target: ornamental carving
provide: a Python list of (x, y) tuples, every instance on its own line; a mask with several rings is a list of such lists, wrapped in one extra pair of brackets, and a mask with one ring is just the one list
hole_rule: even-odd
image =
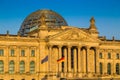
[[(88, 34), (87, 34), (82, 31), (78, 29), (72, 30), (72, 29), (65, 32), (61, 33), (51, 37), (50, 39), (61, 40), (71, 40), (84, 41), (95, 41), (93, 37), (92, 37)], [(96, 39), (96, 41), (97, 41), (97, 40)]]

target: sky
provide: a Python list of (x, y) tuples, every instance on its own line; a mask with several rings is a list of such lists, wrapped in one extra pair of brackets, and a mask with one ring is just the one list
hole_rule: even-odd
[(49, 9), (54, 11), (60, 14), (67, 22), (69, 26), (73, 26), (83, 28), (88, 28), (90, 24), (89, 21), (91, 17), (94, 17), (96, 22), (96, 26), (99, 32), (99, 36), (105, 36), (109, 39), (112, 39), (112, 35), (113, 37), (114, 35), (115, 39), (120, 39), (120, 0), (0, 0), (0, 34), (6, 34), (7, 30), (9, 30), (10, 34), (17, 34), (18, 31), (22, 23), (27, 16), (33, 12), (37, 11), (38, 10), (45, 9)]

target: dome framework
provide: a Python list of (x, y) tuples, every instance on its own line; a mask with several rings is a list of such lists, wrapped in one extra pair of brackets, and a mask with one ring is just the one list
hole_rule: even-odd
[(68, 25), (63, 17), (61, 16), (57, 13), (51, 10), (39, 10), (35, 12), (34, 12), (27, 17), (26, 18), (23, 22), (19, 30), (20, 35), (27, 35), (28, 32), (30, 32), (30, 28), (37, 27), (37, 28), (42, 25), (42, 19), (41, 19), (43, 15), (44, 15), (45, 20), (44, 18), (45, 24), (48, 28), (54, 28), (52, 29), (57, 28), (61, 28), (61, 26), (67, 26)]

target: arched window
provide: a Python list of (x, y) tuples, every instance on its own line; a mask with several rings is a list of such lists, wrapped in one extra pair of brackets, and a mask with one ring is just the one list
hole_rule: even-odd
[(104, 73), (103, 72), (103, 66), (101, 62), (99, 65), (100, 74)]
[(111, 64), (109, 62), (107, 65), (107, 74), (109, 74), (110, 76), (111, 72)]
[(119, 74), (119, 63), (117, 63), (116, 66), (116, 74), (120, 75)]
[(36, 62), (32, 61), (30, 63), (30, 73), (34, 73), (35, 71), (35, 63)]
[(99, 53), (99, 58), (102, 59), (102, 53)]
[(14, 61), (10, 61), (9, 64), (9, 73), (14, 73)]
[(0, 60), (0, 73), (3, 73), (4, 71), (4, 64), (2, 60)]
[(24, 73), (25, 71), (25, 63), (26, 62), (22, 61), (20, 63), (20, 73)]

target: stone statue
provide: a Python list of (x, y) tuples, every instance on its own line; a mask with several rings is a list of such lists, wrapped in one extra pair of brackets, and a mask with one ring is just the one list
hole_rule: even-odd
[(45, 15), (43, 13), (40, 18), (41, 24), (41, 25), (45, 25), (46, 24), (45, 19)]

